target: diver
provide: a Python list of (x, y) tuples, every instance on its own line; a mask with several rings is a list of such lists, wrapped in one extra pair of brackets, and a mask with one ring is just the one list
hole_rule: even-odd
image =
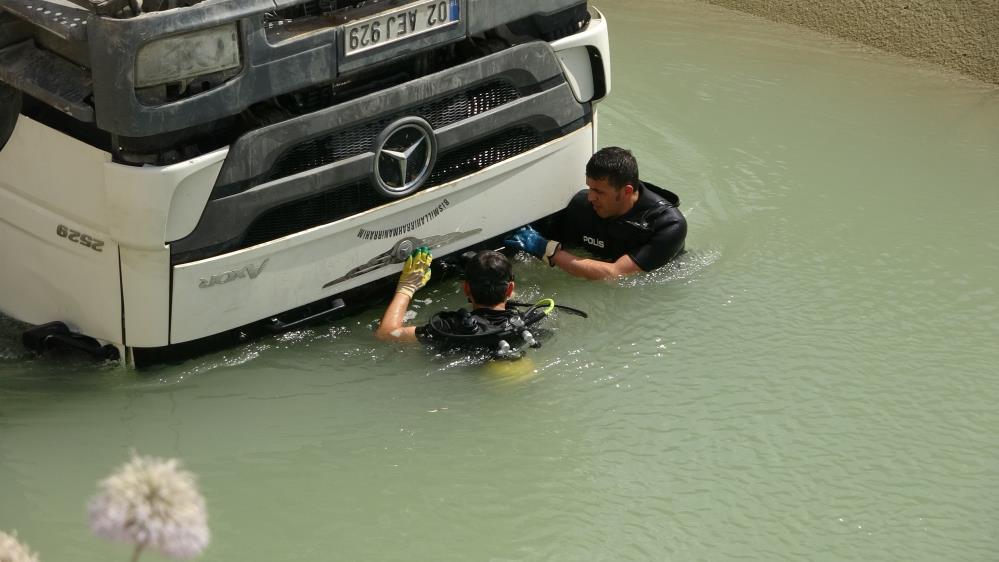
[[(611, 279), (657, 269), (683, 253), (687, 228), (686, 220), (679, 209), (679, 198), (672, 192), (639, 180), (637, 161), (631, 152), (619, 147), (605, 147), (594, 154), (585, 166), (587, 189), (576, 194), (565, 209), (556, 214), (548, 224), (539, 226), (549, 238), (527, 225), (510, 234), (505, 241), (508, 247), (522, 250), (540, 259), (549, 266), (556, 266), (575, 276), (590, 279)], [(563, 245), (586, 249), (600, 259), (588, 259), (577, 256), (563, 249)]]
[(484, 352), (488, 359), (516, 359), (522, 356), (523, 348), (540, 346), (531, 328), (556, 308), (586, 317), (585, 313), (576, 309), (555, 304), (551, 299), (545, 299), (532, 306), (510, 300), (515, 286), (511, 263), (503, 253), (489, 250), (478, 252), (467, 260), (464, 270), (463, 290), (473, 310), (442, 311), (434, 315), (425, 326), (404, 326), (405, 315), (414, 294), (430, 280), (432, 258), (429, 248), (423, 247), (414, 250), (405, 263), (397, 285), (396, 292), (384, 313), (375, 335), (379, 340), (412, 343), (421, 342), (440, 351), (461, 351)]

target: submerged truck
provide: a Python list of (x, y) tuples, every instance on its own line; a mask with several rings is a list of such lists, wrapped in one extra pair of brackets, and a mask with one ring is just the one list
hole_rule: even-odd
[(182, 346), (256, 328), (279, 331), (332, 315), (358, 297), (360, 289), (396, 275), (411, 248), (431, 246), (436, 256), (455, 254), (561, 209), (582, 185), (582, 170), (596, 146), (596, 105), (610, 90), (608, 31), (603, 15), (580, 0), (0, 0), (0, 313), (29, 324), (24, 342), (38, 349), (61, 343), (136, 364)]

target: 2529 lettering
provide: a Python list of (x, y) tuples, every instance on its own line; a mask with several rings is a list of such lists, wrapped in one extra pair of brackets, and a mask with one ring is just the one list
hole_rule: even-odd
[(95, 251), (101, 252), (105, 242), (89, 235), (67, 227), (61, 224), (56, 227), (57, 235), (70, 241), (84, 246), (90, 248)]

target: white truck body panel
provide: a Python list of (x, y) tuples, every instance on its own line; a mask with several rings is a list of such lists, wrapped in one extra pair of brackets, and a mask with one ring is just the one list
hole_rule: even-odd
[[(179, 343), (243, 325), (401, 271), (401, 264), (390, 265), (324, 288), (324, 284), (343, 276), (351, 269), (391, 249), (398, 240), (408, 237), (419, 239), (453, 233), (468, 233), (454, 243), (434, 250), (436, 256), (476, 243), (563, 208), (573, 193), (585, 186), (583, 171), (577, 165), (592, 153), (592, 130), (589, 126), (534, 150), (451, 183), (438, 186), (365, 213), (230, 254), (174, 267), (171, 343)], [(203, 287), (211, 278), (248, 267), (260, 274), (236, 276), (223, 283)], [(405, 229), (393, 237), (365, 240), (363, 231), (380, 233)], [(411, 230), (405, 228), (430, 215), (434, 218)]]

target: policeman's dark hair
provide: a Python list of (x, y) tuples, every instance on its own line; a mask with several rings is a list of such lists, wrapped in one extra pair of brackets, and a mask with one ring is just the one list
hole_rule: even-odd
[(486, 306), (495, 306), (505, 300), (508, 283), (514, 279), (512, 265), (504, 254), (490, 250), (485, 250), (477, 253), (466, 262), (464, 276), (469, 285), (472, 298), (476, 304)]
[(603, 148), (596, 152), (588, 161), (585, 171), (587, 177), (597, 180), (605, 180), (614, 188), (619, 189), (629, 184), (634, 186), (639, 179), (638, 164), (632, 152), (623, 148), (611, 146)]

